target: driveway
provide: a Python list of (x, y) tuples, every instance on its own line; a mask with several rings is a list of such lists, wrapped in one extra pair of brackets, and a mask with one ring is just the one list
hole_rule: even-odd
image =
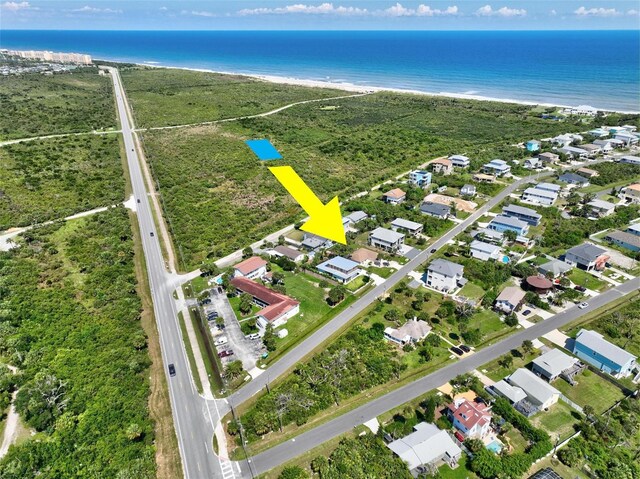
[(412, 259), (419, 255), (421, 251), (405, 244), (401, 248), (399, 252), (401, 255), (411, 260)]
[(211, 294), (211, 308), (216, 310), (220, 316), (224, 319), (225, 328), (224, 333), (228, 341), (226, 345), (218, 347), (218, 350), (232, 349), (235, 354), (227, 358), (229, 361), (238, 360), (242, 362), (245, 371), (250, 371), (255, 368), (257, 360), (262, 353), (262, 344), (261, 340), (246, 340), (236, 316), (225, 294), (223, 293), (218, 293), (214, 290)]

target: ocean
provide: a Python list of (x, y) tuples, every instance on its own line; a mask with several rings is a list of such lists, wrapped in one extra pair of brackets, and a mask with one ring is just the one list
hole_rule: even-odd
[(640, 31), (494, 31), (488, 32), (426, 31), (53, 31), (1, 30), (0, 48), (33, 49), (87, 53), (99, 59), (259, 75), (266, 75), (398, 89), (418, 90), (431, 93), (462, 94), (512, 100), (575, 106), (585, 104), (604, 109), (627, 111), (640, 111)]

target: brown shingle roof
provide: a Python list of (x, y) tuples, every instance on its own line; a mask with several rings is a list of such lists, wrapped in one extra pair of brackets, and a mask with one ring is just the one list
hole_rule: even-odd
[(256, 270), (267, 265), (267, 262), (261, 258), (256, 256), (253, 256), (235, 265), (234, 268), (244, 275), (247, 275)]
[(377, 253), (368, 249), (364, 248), (359, 248), (352, 253), (350, 257), (353, 261), (360, 263), (367, 261), (375, 261), (379, 255)]
[(384, 196), (398, 199), (404, 197), (407, 193), (398, 188), (395, 188), (385, 193)]

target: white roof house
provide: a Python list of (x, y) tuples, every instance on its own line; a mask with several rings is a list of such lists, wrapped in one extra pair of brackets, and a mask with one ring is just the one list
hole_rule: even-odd
[(535, 188), (529, 187), (523, 192), (522, 199), (533, 203), (545, 205), (552, 205), (556, 201), (558, 197), (558, 193), (549, 190), (536, 187)]
[(501, 253), (501, 248), (496, 245), (475, 240), (470, 244), (470, 251), (473, 257), (480, 260), (485, 261), (492, 259), (498, 259)]
[(432, 329), (430, 325), (426, 322), (421, 320), (414, 320), (416, 319), (407, 321), (404, 325), (396, 329), (388, 326), (384, 331), (384, 337), (389, 340), (402, 345), (411, 342), (415, 343), (426, 337)]
[(520, 388), (516, 386), (511, 385), (503, 379), (497, 382), (491, 386), (491, 389), (500, 396), (504, 397), (514, 404), (526, 398), (526, 393)]
[(511, 168), (506, 161), (499, 159), (494, 159), (482, 167), (482, 170), (487, 173), (491, 173), (497, 176), (501, 176), (510, 172)]
[(523, 368), (519, 368), (513, 373), (505, 379), (511, 385), (521, 388), (526, 394), (528, 400), (533, 404), (545, 408), (555, 403), (559, 398), (560, 392), (548, 383), (527, 369)]
[(422, 465), (435, 463), (441, 459), (445, 460), (448, 464), (455, 464), (460, 457), (462, 451), (452, 439), (447, 432), (438, 428), (433, 424), (423, 422), (414, 426), (414, 432), (405, 437), (389, 443), (387, 446), (408, 465), (409, 470), (412, 471)]
[(413, 234), (417, 234), (421, 232), (423, 228), (423, 224), (401, 218), (396, 218), (391, 224), (391, 228), (394, 232), (399, 229), (411, 232)]
[(558, 349), (552, 349), (533, 360), (533, 364), (532, 368), (533, 372), (543, 377), (549, 381), (551, 381), (559, 376), (564, 371), (573, 367), (579, 360), (564, 353)]

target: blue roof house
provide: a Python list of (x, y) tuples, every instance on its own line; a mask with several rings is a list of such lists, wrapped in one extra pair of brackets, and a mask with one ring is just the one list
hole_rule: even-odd
[(602, 335), (594, 331), (582, 329), (578, 333), (575, 340), (573, 348), (573, 353), (582, 360), (617, 378), (623, 378), (629, 376), (637, 365), (635, 356), (604, 339)]
[(529, 228), (529, 224), (517, 218), (509, 216), (502, 215), (498, 215), (490, 222), (487, 228), (492, 230), (497, 231), (502, 233), (506, 231), (513, 231), (522, 236), (526, 236), (528, 232)]
[(531, 140), (526, 143), (526, 147), (527, 151), (532, 152), (539, 151), (540, 147), (540, 142), (536, 140)]
[(360, 274), (359, 263), (339, 256), (336, 256), (320, 264), (316, 267), (319, 271), (330, 276), (334, 279), (342, 283), (348, 283)]

